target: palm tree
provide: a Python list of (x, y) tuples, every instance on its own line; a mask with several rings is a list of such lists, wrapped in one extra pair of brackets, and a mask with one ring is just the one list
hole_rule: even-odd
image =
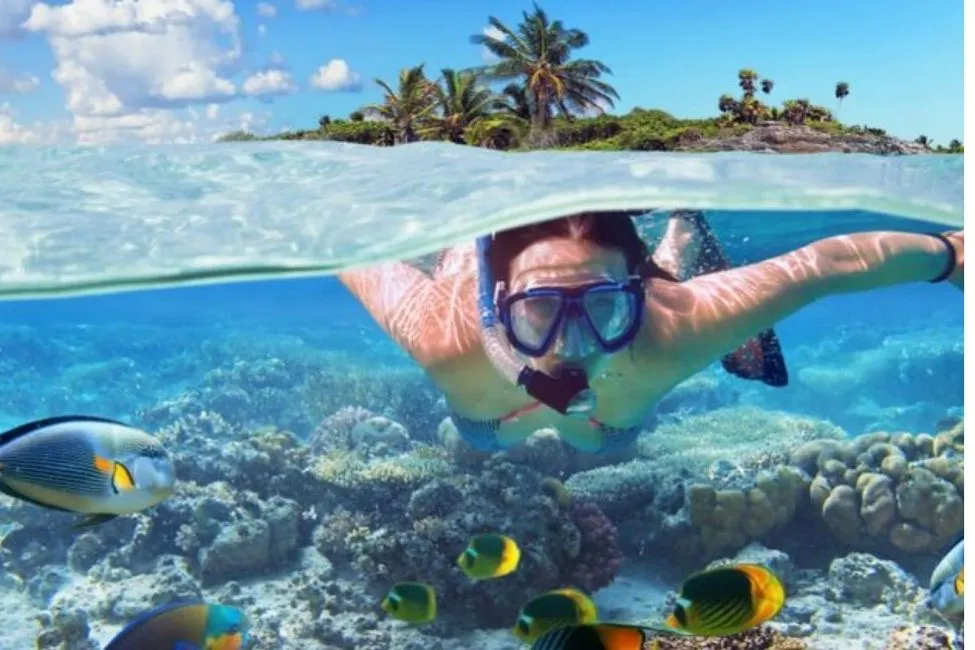
[(774, 81), (770, 79), (761, 79), (761, 89), (764, 94), (770, 94), (774, 87)]
[(719, 111), (723, 114), (737, 113), (739, 102), (734, 97), (728, 94), (724, 94), (720, 96), (718, 104)]
[(520, 80), (529, 99), (532, 132), (547, 131), (556, 112), (570, 119), (577, 113), (604, 112), (619, 96), (615, 88), (600, 80), (602, 74), (613, 74), (607, 65), (595, 60), (572, 59), (573, 52), (589, 44), (589, 36), (581, 30), (566, 28), (561, 21), (550, 21), (546, 13), (535, 4), (533, 13), (523, 12), (523, 21), (513, 30), (492, 15), (487, 22), (502, 35), (474, 34), (470, 39), (473, 44), (482, 46), (500, 59), (497, 63), (479, 68), (486, 78), (499, 81)]
[(849, 83), (840, 81), (836, 83), (834, 94), (839, 101), (839, 104), (841, 107), (843, 99), (849, 95)]
[(430, 118), (428, 125), (423, 128), (423, 135), (456, 143), (465, 143), (465, 130), (475, 122), (488, 116), (505, 105), (505, 99), (479, 83), (479, 76), (474, 72), (444, 68), (441, 72), (441, 86), (437, 85), (436, 100), (440, 110), (440, 115)]
[(755, 91), (755, 83), (758, 79), (758, 75), (754, 70), (745, 68), (738, 71), (739, 85), (746, 97), (754, 96)]
[(367, 105), (360, 110), (365, 114), (379, 117), (390, 122), (394, 135), (394, 144), (402, 144), (416, 141), (419, 127), (434, 114), (437, 104), (437, 85), (425, 77), (424, 63), (414, 67), (401, 70), (399, 76), (398, 89), (395, 91), (381, 79), (374, 80), (385, 92), (383, 103)]

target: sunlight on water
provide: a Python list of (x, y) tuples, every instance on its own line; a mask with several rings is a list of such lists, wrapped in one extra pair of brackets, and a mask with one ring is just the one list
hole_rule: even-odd
[(0, 296), (55, 294), (253, 277), (332, 273), (347, 266), (428, 253), (486, 232), (584, 210), (671, 208), (803, 211), (864, 210), (959, 227), (962, 222), (963, 156), (882, 157), (844, 154), (799, 155), (554, 152), (510, 154), (440, 143), (381, 148), (332, 143), (263, 143), (141, 149), (55, 149), (7, 147), (0, 151)]

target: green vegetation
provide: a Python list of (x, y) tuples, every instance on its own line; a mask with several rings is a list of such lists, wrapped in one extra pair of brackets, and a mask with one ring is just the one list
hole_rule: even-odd
[[(512, 28), (491, 15), (488, 20), (496, 35), (478, 34), (469, 37), (472, 44), (486, 48), (498, 61), (466, 70), (444, 69), (433, 80), (427, 76), (424, 63), (401, 71), (395, 87), (378, 78), (374, 82), (384, 91), (382, 102), (365, 106), (341, 120), (322, 115), (317, 129), (293, 131), (262, 138), (243, 132), (227, 133), (220, 141), (242, 141), (263, 139), (322, 140), (389, 146), (423, 140), (437, 140), (501, 150), (552, 148), (587, 150), (624, 150), (657, 151), (694, 148), (711, 140), (742, 135), (760, 126), (807, 127), (835, 136), (887, 136), (882, 129), (841, 124), (830, 110), (803, 98), (787, 99), (778, 106), (761, 101), (773, 93), (775, 82), (746, 67), (738, 72), (739, 96), (724, 93), (717, 99), (718, 116), (701, 119), (679, 119), (661, 110), (637, 108), (622, 116), (609, 114), (620, 95), (603, 77), (613, 73), (603, 62), (575, 57), (576, 52), (590, 43), (586, 32), (565, 26), (535, 5), (532, 12), (522, 12), (522, 22)], [(963, 153), (962, 142), (953, 139), (947, 147), (932, 147), (929, 138), (920, 135), (914, 142), (934, 152)], [(834, 91), (838, 109), (850, 94), (850, 83), (839, 81)]]

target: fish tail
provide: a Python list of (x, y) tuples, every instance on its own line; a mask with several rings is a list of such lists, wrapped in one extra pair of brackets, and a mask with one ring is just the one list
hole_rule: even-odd
[(498, 568), (497, 573), (498, 577), (510, 574), (516, 570), (519, 564), (521, 554), (520, 549), (516, 543), (510, 539), (506, 539), (504, 549), (501, 558), (501, 562)]
[(608, 625), (604, 624), (596, 626), (595, 631), (602, 643), (602, 647), (608, 650), (642, 650), (650, 637), (647, 633), (638, 627), (626, 625)]

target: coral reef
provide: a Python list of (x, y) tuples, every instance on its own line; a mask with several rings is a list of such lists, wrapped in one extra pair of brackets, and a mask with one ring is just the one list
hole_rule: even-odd
[(847, 543), (858, 545), (885, 543), (909, 553), (937, 552), (955, 540), (963, 528), (963, 456), (956, 451), (957, 442), (963, 439), (963, 425), (960, 421), (950, 429), (936, 435), (900, 433), (872, 433), (847, 441), (824, 440), (807, 443), (792, 454), (791, 462), (813, 477), (808, 488), (811, 504), (838, 538)]
[(904, 625), (892, 632), (887, 642), (887, 650), (942, 650), (949, 648), (956, 650), (961, 650), (960, 645), (952, 643), (952, 636), (942, 628), (926, 625), (916, 626)]
[(623, 558), (619, 545), (618, 531), (615, 526), (594, 503), (577, 501), (572, 504), (570, 514), (571, 520), (579, 530), (580, 540), (579, 550), (575, 554), (572, 566), (563, 582), (591, 592), (595, 591), (610, 584), (619, 572)]
[[(76, 331), (49, 345), (37, 344), (37, 331), (0, 326), (1, 370), (25, 386), (24, 362), (56, 377), (75, 356), (82, 356), (61, 387), (9, 391), (8, 412), (56, 412), (85, 398), (158, 434), (174, 452), (179, 482), (175, 495), (152, 510), (76, 534), (68, 528), (74, 518), (1, 497), (0, 646), (29, 647), (10, 630), (26, 627), (42, 648), (97, 648), (138, 612), (173, 599), (203, 597), (244, 607), (253, 618), (257, 648), (456, 650), (473, 647), (512, 650), (521, 647), (508, 631), (521, 604), (542, 590), (571, 584), (589, 591), (603, 604), (623, 582), (636, 583), (634, 561), (666, 568), (665, 591), (648, 587), (625, 601), (640, 617), (667, 609), (667, 591), (710, 562), (754, 561), (769, 565), (783, 580), (789, 595), (781, 615), (757, 631), (695, 647), (865, 648), (937, 646), (950, 633), (920, 605), (932, 563), (961, 530), (964, 430), (948, 405), (961, 402), (937, 389), (897, 337), (856, 358), (893, 397), (869, 394), (885, 410), (882, 415), (840, 410), (838, 422), (940, 422), (931, 434), (872, 431), (854, 438), (830, 422), (772, 410), (754, 395), (753, 386), (730, 382), (721, 372), (704, 372), (687, 381), (660, 403), (635, 448), (612, 456), (581, 454), (562, 444), (554, 430), (542, 430), (514, 449), (495, 454), (476, 453), (458, 438), (441, 399), (418, 370), (374, 364), (368, 371), (327, 349), (328, 336), (296, 335), (261, 344), (250, 337), (216, 343), (191, 330), (163, 342), (147, 331), (139, 343), (109, 327), (103, 345), (121, 343), (112, 363), (88, 351)], [(521, 570), (487, 583), (469, 581), (454, 564), (471, 534), (489, 531), (508, 532), (523, 546)], [(441, 619), (416, 629), (385, 618), (376, 606), (391, 581), (429, 580), (440, 593)], [(819, 400), (849, 384), (816, 356), (836, 353), (808, 350), (806, 382), (820, 386)], [(929, 340), (919, 357), (952, 377), (959, 360), (957, 345)], [(775, 392), (779, 405), (808, 399), (803, 390)], [(907, 401), (923, 383), (925, 405), (917, 411)], [(805, 401), (797, 411), (816, 412)]]
[(686, 639), (662, 637), (656, 646), (659, 650), (805, 650), (809, 647), (804, 640), (785, 637), (767, 626), (761, 626), (741, 633), (725, 637), (719, 637), (704, 639)]

